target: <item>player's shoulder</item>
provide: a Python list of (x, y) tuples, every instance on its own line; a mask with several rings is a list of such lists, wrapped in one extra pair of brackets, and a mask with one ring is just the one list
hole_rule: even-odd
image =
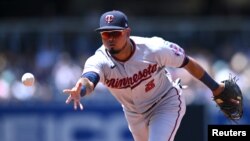
[(105, 55), (106, 53), (105, 54), (106, 49), (105, 51), (105, 47), (106, 46), (102, 45), (95, 51), (95, 54), (100, 55)]
[(171, 45), (173, 43), (171, 42), (166, 40), (161, 37), (156, 36), (148, 37), (132, 36), (131, 35), (131, 39), (135, 42), (136, 45), (142, 45), (146, 47), (151, 48), (154, 50), (155, 50), (159, 49), (163, 47), (167, 47)]
[(137, 44), (144, 44), (155, 43), (162, 44), (166, 41), (162, 38), (157, 36), (148, 37), (134, 36), (129, 37)]
[(103, 45), (97, 49), (93, 55), (92, 55), (88, 58), (88, 62), (95, 62), (100, 64), (101, 62), (101, 64), (104, 63), (109, 62), (108, 56), (106, 52), (105, 48)]

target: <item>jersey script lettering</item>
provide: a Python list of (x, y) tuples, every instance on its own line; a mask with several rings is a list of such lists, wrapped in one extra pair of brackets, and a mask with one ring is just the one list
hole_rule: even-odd
[(126, 88), (131, 87), (131, 89), (135, 88), (137, 86), (142, 82), (145, 80), (149, 79), (153, 73), (157, 70), (157, 64), (149, 64), (148, 67), (134, 74), (130, 77), (120, 78), (115, 78), (107, 79), (105, 83), (106, 83), (107, 86), (113, 88), (122, 89)]

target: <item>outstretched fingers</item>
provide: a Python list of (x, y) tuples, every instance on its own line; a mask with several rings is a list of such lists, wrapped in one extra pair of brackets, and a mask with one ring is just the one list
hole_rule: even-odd
[(63, 93), (70, 94), (74, 91), (71, 89), (65, 89), (64, 88)]
[(64, 88), (63, 93), (69, 94), (69, 95), (66, 101), (65, 100), (66, 104), (68, 104), (72, 101), (74, 102), (73, 105), (74, 103), (74, 108), (76, 111), (79, 106), (80, 110), (83, 110), (83, 106), (80, 101), (81, 97), (80, 94), (82, 85), (81, 83), (77, 83), (72, 89), (65, 89)]
[(82, 85), (81, 83), (77, 83), (76, 86), (70, 89), (65, 89), (64, 88), (63, 93), (70, 94), (80, 94), (80, 92)]
[(72, 100), (72, 96), (71, 95), (67, 98), (66, 103), (67, 104), (69, 104)]
[(82, 111), (84, 109), (83, 105), (79, 102), (79, 106)]
[(83, 110), (83, 106), (80, 101), (76, 100), (78, 101), (74, 101), (74, 110), (77, 110), (78, 106), (80, 107), (80, 110)]

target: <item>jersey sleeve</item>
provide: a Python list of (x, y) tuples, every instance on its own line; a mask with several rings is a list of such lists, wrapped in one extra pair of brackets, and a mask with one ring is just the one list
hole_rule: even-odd
[(157, 51), (158, 55), (157, 56), (161, 64), (165, 66), (174, 67), (181, 67), (184, 62), (186, 56), (185, 53), (184, 49), (180, 47), (180, 46), (175, 43), (167, 41), (164, 40), (160, 38), (158, 42), (159, 42), (159, 47)]
[(104, 80), (104, 75), (102, 69), (102, 60), (100, 59), (101, 58), (95, 55), (94, 55), (90, 57), (86, 60), (83, 71), (83, 74), (87, 72), (94, 72), (98, 74), (100, 78), (100, 81)]

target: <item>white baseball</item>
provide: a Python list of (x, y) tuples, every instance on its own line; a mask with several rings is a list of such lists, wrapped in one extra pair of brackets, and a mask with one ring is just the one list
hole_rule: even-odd
[(26, 86), (33, 86), (34, 82), (35, 82), (35, 78), (33, 74), (31, 73), (25, 73), (24, 75), (23, 73), (22, 79), (22, 83)]

